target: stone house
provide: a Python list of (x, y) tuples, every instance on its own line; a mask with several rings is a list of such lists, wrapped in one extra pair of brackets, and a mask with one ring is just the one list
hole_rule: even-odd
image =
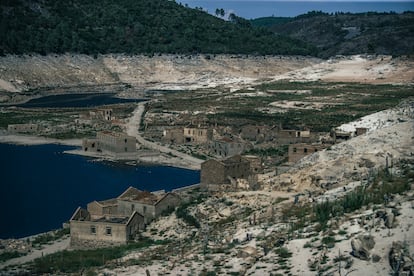
[(185, 127), (183, 128), (173, 128), (164, 130), (163, 133), (162, 141), (166, 143), (183, 144), (185, 143), (190, 144), (206, 144), (213, 139), (213, 130), (209, 128), (205, 127)]
[(71, 246), (74, 247), (99, 247), (103, 246), (124, 244), (133, 239), (139, 230), (143, 229), (144, 223), (144, 217), (136, 211), (128, 216), (121, 216), (117, 215), (111, 216), (107, 215), (101, 216), (92, 215), (89, 211), (78, 207), (78, 208), (73, 215), (70, 220)]
[(12, 124), (8, 125), (8, 132), (13, 133), (36, 133), (38, 132), (40, 128), (38, 124), (32, 124), (28, 123), (30, 124)]
[(102, 149), (108, 151), (116, 153), (127, 153), (136, 152), (136, 138), (123, 133), (119, 133), (106, 131), (101, 131), (103, 132), (98, 132), (96, 137)]
[(355, 131), (355, 135), (358, 136), (365, 134), (368, 132), (368, 128), (361, 127), (357, 127)]
[(306, 156), (322, 150), (326, 148), (327, 146), (328, 145), (318, 144), (310, 144), (301, 143), (297, 144), (293, 144), (289, 145), (288, 152), (288, 162), (292, 163), (296, 163), (298, 161), (302, 158)]
[(332, 129), (330, 133), (330, 135), (335, 143), (339, 143), (351, 139), (353, 133), (344, 131), (337, 129)]
[(252, 155), (244, 155), (242, 158), (248, 161), (249, 161), (250, 165), (250, 172), (255, 173), (253, 174), (262, 173), (263, 171), (263, 167), (262, 160), (260, 157)]
[(220, 157), (224, 157), (224, 158), (232, 156), (241, 154), (245, 151), (251, 148), (251, 146), (244, 142), (231, 139), (227, 137), (224, 137), (224, 138), (217, 140), (212, 141), (209, 145), (209, 150), (210, 154)]
[(236, 155), (229, 158), (223, 160), (219, 160), (211, 159), (202, 163), (200, 176), (201, 180), (201, 187), (208, 189), (211, 185), (224, 184), (230, 184), (234, 180), (238, 178), (246, 178), (252, 174), (250, 167), (250, 162), (246, 159), (239, 155)]
[(135, 211), (144, 216), (146, 224), (150, 222), (161, 214), (166, 210), (174, 208), (180, 204), (181, 200), (179, 196), (174, 193), (161, 193), (157, 194), (146, 191), (141, 191), (133, 187), (130, 187), (116, 198), (102, 201), (94, 201), (88, 204), (87, 209), (91, 214), (93, 216), (116, 215), (129, 216)]
[(145, 225), (161, 215), (164, 212), (172, 209), (179, 205), (181, 201), (180, 197), (174, 193), (160, 193), (156, 194), (145, 191), (141, 191), (133, 187), (130, 187), (116, 198), (100, 201), (94, 201), (87, 204), (87, 209), (78, 208), (70, 220), (71, 234), (72, 239), (71, 243), (75, 246), (79, 246), (83, 244), (94, 244), (99, 245), (103, 243), (124, 243), (134, 236), (138, 230), (144, 229)]
[(155, 218), (159, 217), (163, 212), (174, 208), (180, 204), (181, 200), (179, 196), (174, 193), (156, 194), (145, 191), (141, 191), (133, 187), (129, 187), (126, 191), (117, 198), (118, 208), (118, 212), (122, 214), (127, 214), (136, 211), (143, 215), (145, 219), (145, 223), (149, 223)]
[(106, 131), (97, 132), (96, 139), (84, 139), (82, 143), (82, 147), (83, 151), (88, 152), (86, 151), (95, 152), (107, 152), (116, 154), (135, 153), (136, 151), (136, 137), (129, 136), (123, 133), (119, 133)]
[(113, 110), (111, 109), (98, 109), (96, 112), (95, 118), (102, 120), (109, 121), (115, 119), (113, 115)]
[(107, 108), (103, 108), (99, 109), (91, 111), (83, 116), (82, 117), (86, 119), (92, 120), (107, 121), (111, 121), (115, 119), (115, 118), (113, 114), (113, 109)]
[(261, 126), (251, 125), (245, 125), (247, 126), (243, 126), (240, 130), (240, 137), (243, 139), (260, 143), (262, 142), (271, 141), (276, 137), (278, 131), (278, 127)]
[(165, 129), (163, 132), (163, 137), (161, 138), (162, 142), (166, 143), (177, 144), (183, 144), (184, 142), (184, 137), (183, 128), (173, 128), (169, 129)]
[(276, 136), (276, 140), (278, 144), (285, 144), (304, 143), (308, 143), (310, 140), (310, 131), (308, 130), (291, 130), (281, 129), (283, 130), (279, 130)]
[(185, 127), (183, 131), (184, 141), (184, 143), (201, 144), (205, 144), (213, 139), (213, 130), (209, 128), (205, 127)]

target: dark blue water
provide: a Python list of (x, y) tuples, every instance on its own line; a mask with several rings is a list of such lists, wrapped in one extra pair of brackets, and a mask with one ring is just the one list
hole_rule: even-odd
[(261, 17), (273, 16), (282, 17), (292, 17), (312, 11), (322, 11), (327, 13), (344, 12), (359, 13), (372, 11), (377, 12), (389, 12), (393, 11), (399, 13), (406, 11), (414, 11), (414, 1), (379, 1), (381, 2), (373, 1), (314, 1), (274, 1), (270, 0), (266, 1), (236, 0), (227, 0), (223, 1), (219, 0), (179, 0), (183, 5), (187, 3), (189, 7), (201, 7), (214, 15), (216, 8), (223, 8), (227, 14), (232, 13), (247, 19), (251, 19)]
[(131, 185), (142, 190), (153, 191), (163, 189), (168, 190), (193, 184), (199, 183), (199, 171), (195, 171), (163, 166), (130, 166), (111, 163), (94, 162), (87, 158), (61, 153), (65, 150), (73, 149), (70, 147), (57, 145), (23, 146), (0, 144), (0, 164), (1, 168), (0, 189), (0, 238), (17, 238), (35, 234), (53, 229), (60, 228), (63, 222), (68, 221), (75, 210), (79, 206), (85, 207), (88, 202), (116, 197)]
[(31, 100), (25, 103), (16, 106), (27, 108), (70, 108), (93, 107), (105, 105), (115, 104), (145, 101), (142, 99), (125, 99), (114, 97), (114, 94), (93, 94), (90, 93), (86, 94), (71, 94), (57, 95), (47, 96)]

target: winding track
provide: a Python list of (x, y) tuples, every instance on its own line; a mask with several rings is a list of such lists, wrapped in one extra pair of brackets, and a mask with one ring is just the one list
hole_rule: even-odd
[(201, 163), (205, 161), (170, 148), (144, 139), (141, 135), (139, 130), (140, 126), (141, 118), (145, 108), (145, 102), (140, 102), (137, 107), (134, 111), (132, 117), (130, 117), (126, 125), (126, 130), (127, 134), (136, 138), (139, 144), (152, 149), (160, 152), (176, 156), (172, 158), (172, 163), (177, 164), (182, 164), (189, 168), (199, 170)]

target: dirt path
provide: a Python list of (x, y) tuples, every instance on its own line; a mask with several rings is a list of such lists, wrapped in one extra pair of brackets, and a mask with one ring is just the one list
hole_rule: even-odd
[(69, 248), (70, 241), (70, 237), (66, 237), (66, 238), (57, 241), (52, 244), (48, 245), (45, 245), (43, 249), (38, 250), (36, 249), (31, 252), (27, 255), (17, 258), (11, 259), (5, 262), (0, 264), (0, 269), (2, 269), (8, 266), (15, 265), (23, 264), (32, 261), (37, 258), (44, 256), (60, 251), (62, 251)]
[(204, 161), (178, 151), (161, 145), (144, 139), (139, 131), (141, 119), (145, 107), (144, 106), (145, 102), (140, 102), (137, 107), (134, 111), (132, 117), (130, 117), (126, 125), (126, 131), (128, 135), (133, 136), (137, 139), (138, 143), (148, 148), (170, 155), (172, 157), (169, 157), (171, 165), (177, 165), (181, 167), (187, 167), (191, 169), (195, 169), (199, 170), (201, 163)]

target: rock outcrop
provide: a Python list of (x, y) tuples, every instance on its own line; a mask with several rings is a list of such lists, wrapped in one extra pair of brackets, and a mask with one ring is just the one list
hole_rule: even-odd
[(407, 246), (402, 242), (400, 241), (396, 241), (398, 242), (393, 242), (389, 254), (389, 262), (392, 269), (392, 275), (413, 275), (414, 273), (414, 262), (413, 258), (409, 254)]
[(375, 242), (373, 236), (369, 235), (359, 235), (358, 237), (354, 238), (351, 242), (352, 251), (351, 253), (353, 256), (362, 260), (369, 260), (370, 258), (370, 251), (374, 248), (375, 244)]

